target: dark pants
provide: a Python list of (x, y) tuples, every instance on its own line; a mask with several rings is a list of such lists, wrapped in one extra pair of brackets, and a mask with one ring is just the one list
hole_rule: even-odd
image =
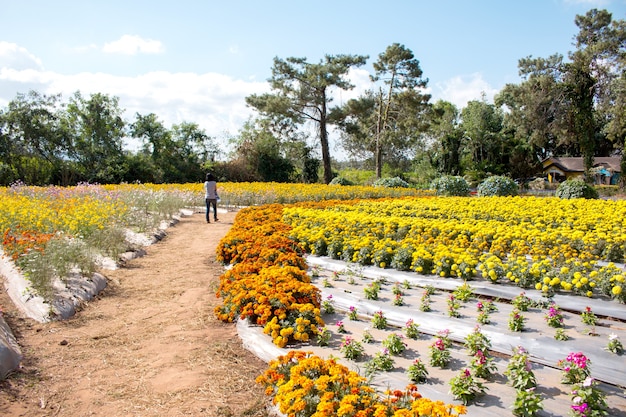
[(217, 200), (215, 199), (207, 199), (209, 198), (205, 199), (206, 203), (206, 221), (209, 222), (209, 218), (210, 218), (209, 214), (211, 205), (213, 207), (214, 219), (216, 221), (218, 220), (217, 215)]

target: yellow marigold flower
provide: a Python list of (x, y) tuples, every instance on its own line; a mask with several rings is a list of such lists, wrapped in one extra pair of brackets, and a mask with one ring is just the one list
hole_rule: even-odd
[(622, 291), (622, 287), (618, 285), (617, 285), (613, 287), (611, 291), (614, 296), (616, 296), (620, 295)]

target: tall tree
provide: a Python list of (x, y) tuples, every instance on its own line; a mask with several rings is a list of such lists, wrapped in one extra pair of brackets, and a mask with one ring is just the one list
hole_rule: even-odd
[(350, 68), (366, 64), (367, 56), (351, 55), (327, 55), (317, 64), (308, 63), (306, 58), (290, 57), (286, 59), (274, 58), (274, 64), (272, 70), (272, 76), (269, 81), (275, 93), (271, 94), (253, 95), (246, 97), (247, 104), (258, 110), (262, 115), (269, 116), (277, 114), (289, 118), (297, 124), (302, 124), (307, 121), (313, 122), (316, 126), (321, 148), (324, 173), (324, 182), (329, 183), (332, 179), (332, 174), (328, 135), (328, 124), (335, 121), (329, 119), (329, 107), (332, 100), (331, 89), (336, 88), (343, 90), (355, 88), (346, 77)]
[(375, 133), (376, 171), (377, 178), (381, 177), (384, 148), (390, 144), (394, 144), (402, 149), (408, 147), (416, 132), (424, 131), (427, 125), (423, 116), (429, 109), (430, 94), (423, 94), (429, 80), (421, 78), (423, 73), (417, 60), (411, 50), (400, 44), (394, 43), (378, 56), (378, 60), (373, 65), (375, 72), (372, 81), (382, 81), (384, 85), (379, 88), (377, 96), (376, 123)]
[(464, 132), (465, 167), (475, 171), (479, 178), (487, 174), (501, 174), (505, 172), (507, 160), (507, 149), (502, 132), (502, 125), (503, 117), (502, 112), (493, 105), (486, 102), (483, 95), (483, 100), (470, 101), (461, 113), (462, 122), (461, 126)]
[(70, 179), (68, 159), (72, 144), (63, 126), (63, 117), (60, 104), (60, 95), (47, 96), (31, 90), (28, 94), (19, 94), (9, 104), (6, 112), (0, 114), (0, 128), (3, 132), (0, 136), (0, 157), (3, 167), (3, 183), (19, 179), (31, 184), (46, 184), (51, 182), (66, 185)]
[[(594, 135), (590, 132), (582, 136), (588, 143), (589, 152), (602, 146), (603, 140), (608, 139), (623, 149), (622, 156), (622, 173), (626, 168), (626, 161), (623, 156), (626, 152), (626, 20), (613, 20), (612, 14), (605, 10), (593, 9), (583, 16), (577, 16), (575, 22), (579, 29), (576, 39), (577, 50), (571, 54), (572, 62), (570, 67), (572, 72), (570, 88), (574, 97), (587, 93), (587, 103), (574, 111), (591, 113), (590, 120), (582, 121), (579, 115), (575, 118), (582, 125), (580, 129), (594, 129)], [(591, 93), (580, 91), (580, 86), (575, 86), (576, 82), (586, 83)], [(622, 187), (626, 184), (622, 181)]]
[(518, 84), (507, 84), (496, 96), (494, 100), (497, 107), (506, 106), (507, 110), (504, 114), (504, 126), (507, 131), (513, 133), (515, 141), (526, 142), (536, 158), (543, 159), (549, 156), (562, 153), (572, 153), (571, 147), (575, 145), (570, 143), (560, 134), (559, 120), (561, 119), (563, 98), (562, 79), (563, 55), (555, 54), (546, 59), (527, 57), (519, 60), (518, 65), (522, 83)]
[(430, 110), (430, 95), (424, 93), (428, 80), (422, 78), (422, 71), (418, 61), (411, 50), (395, 42), (378, 56), (378, 60), (373, 65), (375, 73), (370, 78), (378, 87), (367, 91), (359, 98), (350, 100), (342, 107), (342, 140), (345, 148), (355, 155), (362, 155), (372, 152), (377, 179), (381, 177), (384, 157), (399, 160), (404, 158), (407, 151), (412, 149), (419, 141), (421, 135), (428, 127), (426, 116)]
[(249, 175), (259, 181), (289, 182), (295, 167), (290, 160), (285, 157), (283, 147), (280, 138), (270, 130), (265, 120), (257, 119), (247, 121), (242, 128), (236, 141), (236, 157), (240, 164), (249, 171)]
[(85, 98), (77, 91), (71, 98), (67, 108), (67, 129), (72, 132), (73, 144), (73, 153), (72, 157), (77, 163), (84, 180), (103, 183), (117, 183), (124, 178), (126, 169), (123, 148), (126, 124), (122, 117), (123, 111), (119, 106), (119, 98), (100, 93), (92, 94), (89, 98)]
[(431, 159), (433, 164), (440, 173), (450, 175), (460, 175), (462, 171), (461, 166), (461, 155), (463, 135), (463, 131), (460, 127), (460, 115), (459, 111), (454, 104), (440, 100), (435, 103), (432, 111), (430, 132), (431, 138)]

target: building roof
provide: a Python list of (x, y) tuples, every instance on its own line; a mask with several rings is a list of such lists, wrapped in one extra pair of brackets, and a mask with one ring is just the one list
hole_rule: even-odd
[[(553, 166), (565, 172), (584, 172), (584, 162), (582, 157), (551, 157), (546, 159), (542, 162), (544, 171)], [(601, 166), (611, 172), (616, 173), (622, 172), (620, 167), (621, 159), (620, 155), (615, 157), (594, 157), (594, 162), (593, 167), (597, 167)]]

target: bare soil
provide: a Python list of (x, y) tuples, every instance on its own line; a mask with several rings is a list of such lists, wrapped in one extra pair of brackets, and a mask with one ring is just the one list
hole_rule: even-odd
[(147, 255), (133, 260), (118, 270), (105, 272), (109, 282), (106, 290), (69, 320), (42, 324), (26, 318), (13, 308), (5, 292), (0, 293), (0, 305), (5, 307), (4, 316), (15, 335), (24, 355), (23, 367), (0, 384), (0, 416), (146, 416), (270, 416), (269, 399), (253, 380), (266, 369), (266, 364), (243, 347), (233, 324), (222, 323), (214, 317), (213, 310), (220, 303), (214, 294), (224, 267), (216, 261), (215, 252), (218, 243), (233, 224), (235, 213), (221, 213), (220, 222), (207, 224), (203, 212), (182, 218), (180, 222), (167, 230), (167, 235), (162, 241), (147, 248)]

